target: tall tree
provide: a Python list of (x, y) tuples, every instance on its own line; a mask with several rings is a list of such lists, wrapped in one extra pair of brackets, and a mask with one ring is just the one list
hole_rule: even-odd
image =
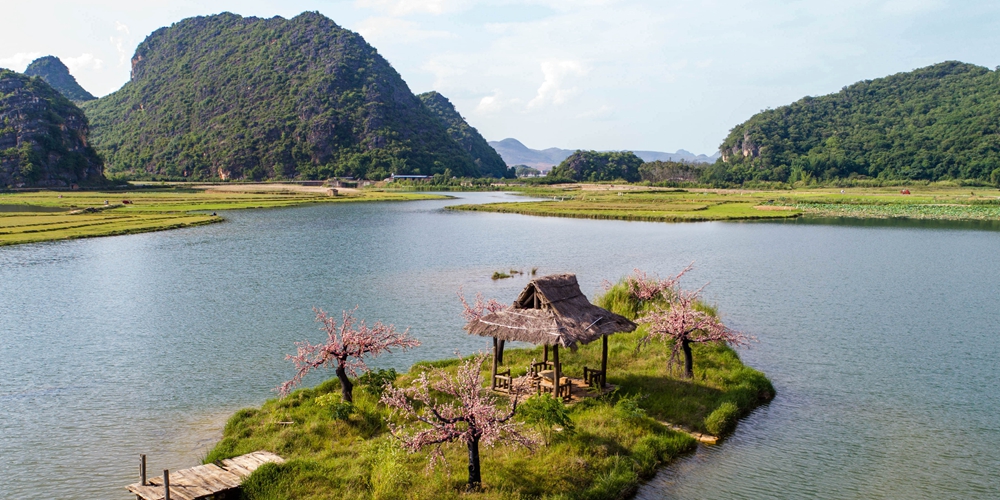
[(337, 320), (320, 309), (315, 309), (317, 322), (321, 323), (321, 329), (328, 335), (325, 343), (313, 345), (306, 341), (297, 343), (297, 354), (286, 356), (296, 365), (296, 374), (279, 387), (280, 394), (285, 395), (312, 369), (334, 366), (336, 374), (341, 384), (343, 400), (348, 403), (353, 402), (353, 384), (347, 374), (357, 376), (357, 370), (369, 371), (365, 361), (365, 357), (374, 358), (385, 352), (390, 352), (395, 346), (403, 350), (421, 345), (419, 341), (409, 335), (408, 329), (400, 333), (396, 331), (393, 325), (386, 325), (379, 321), (369, 327), (363, 319), (359, 322), (353, 317), (353, 311), (344, 311), (342, 320), (338, 326)]
[[(392, 409), (396, 415), (413, 420), (412, 424), (390, 424), (390, 430), (411, 453), (427, 447), (434, 447), (430, 457), (432, 467), (442, 457), (441, 444), (452, 442), (463, 442), (468, 448), (468, 488), (473, 491), (481, 486), (480, 444), (490, 447), (501, 442), (533, 448), (536, 441), (522, 432), (522, 424), (512, 421), (523, 386), (515, 386), (507, 403), (503, 404), (498, 395), (483, 385), (481, 367), (486, 355), (479, 355), (462, 363), (454, 377), (439, 369), (434, 369), (434, 382), (424, 372), (409, 389), (388, 388), (382, 398), (382, 402)], [(440, 397), (432, 396), (433, 389)]]

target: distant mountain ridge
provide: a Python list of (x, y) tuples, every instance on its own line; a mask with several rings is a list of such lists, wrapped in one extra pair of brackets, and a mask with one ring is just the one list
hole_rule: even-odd
[(108, 170), (136, 176), (163, 176), (205, 179), (325, 178), (335, 176), (381, 179), (391, 174), (435, 174), (449, 171), (458, 176), (479, 176), (481, 172), (473, 156), (447, 132), (447, 123), (423, 104), (389, 63), (358, 34), (343, 28), (319, 13), (307, 12), (290, 19), (244, 17), (230, 13), (190, 18), (153, 32), (137, 48), (132, 61), (131, 79), (120, 90), (83, 106), (93, 126), (92, 143), (107, 160)]
[[(547, 170), (551, 167), (559, 164), (578, 150), (572, 150), (556, 148), (550, 148), (543, 150), (537, 150), (529, 148), (516, 139), (508, 138), (500, 141), (490, 141), (489, 145), (495, 149), (509, 166), (518, 165), (524, 165), (542, 170)], [(631, 151), (645, 162), (656, 161), (667, 161), (697, 163), (712, 163), (719, 157), (719, 153), (710, 156), (694, 154), (682, 149), (674, 153), (649, 151)]]
[(51, 55), (36, 59), (26, 68), (24, 75), (40, 77), (63, 95), (72, 101), (79, 103), (96, 99), (93, 95), (84, 89), (71, 74), (69, 70), (59, 58)]

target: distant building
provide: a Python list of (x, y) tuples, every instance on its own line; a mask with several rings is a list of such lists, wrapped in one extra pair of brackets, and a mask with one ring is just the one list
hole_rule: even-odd
[(403, 175), (391, 174), (390, 177), (385, 180), (387, 182), (392, 182), (395, 180), (426, 180), (431, 179), (431, 176), (425, 175)]

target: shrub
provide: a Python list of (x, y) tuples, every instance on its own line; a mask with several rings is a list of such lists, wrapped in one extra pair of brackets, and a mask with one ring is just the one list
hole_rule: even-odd
[(705, 427), (708, 432), (714, 435), (722, 435), (727, 433), (734, 429), (739, 417), (739, 411), (737, 405), (730, 401), (725, 401), (705, 419)]
[(329, 393), (316, 397), (315, 401), (318, 406), (330, 409), (331, 415), (335, 420), (348, 420), (355, 411), (354, 405), (352, 403), (341, 401), (341, 398), (336, 393)]
[(378, 398), (381, 397), (386, 387), (394, 382), (397, 378), (398, 374), (393, 368), (388, 369), (380, 369), (367, 372), (361, 375), (359, 379), (359, 383), (365, 392)]
[(568, 409), (562, 402), (548, 394), (540, 394), (527, 399), (520, 407), (518, 412), (524, 422), (536, 427), (543, 436), (546, 446), (550, 441), (553, 427), (560, 426), (564, 432), (571, 433), (574, 429), (574, 425), (570, 417)]

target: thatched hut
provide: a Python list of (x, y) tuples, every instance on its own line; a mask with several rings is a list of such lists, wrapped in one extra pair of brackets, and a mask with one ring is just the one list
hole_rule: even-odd
[[(559, 346), (567, 347), (574, 351), (580, 346), (602, 338), (603, 347), (600, 370), (585, 368), (584, 378), (589, 382), (594, 381), (602, 387), (606, 385), (608, 346), (607, 338), (610, 334), (635, 330), (636, 325), (628, 319), (592, 304), (582, 292), (574, 274), (558, 274), (536, 278), (530, 282), (510, 307), (469, 322), (465, 327), (470, 334), (494, 338), (493, 376), (491, 386), (496, 388), (498, 380), (497, 365), (502, 362), (502, 347), (504, 341), (520, 341), (545, 346), (543, 362), (535, 364), (543, 368), (551, 367), (551, 379), (553, 392), (558, 397), (562, 395), (564, 385), (559, 358)], [(509, 382), (509, 369), (506, 375), (499, 374), (500, 383)], [(552, 361), (548, 360), (549, 346), (552, 346)]]

